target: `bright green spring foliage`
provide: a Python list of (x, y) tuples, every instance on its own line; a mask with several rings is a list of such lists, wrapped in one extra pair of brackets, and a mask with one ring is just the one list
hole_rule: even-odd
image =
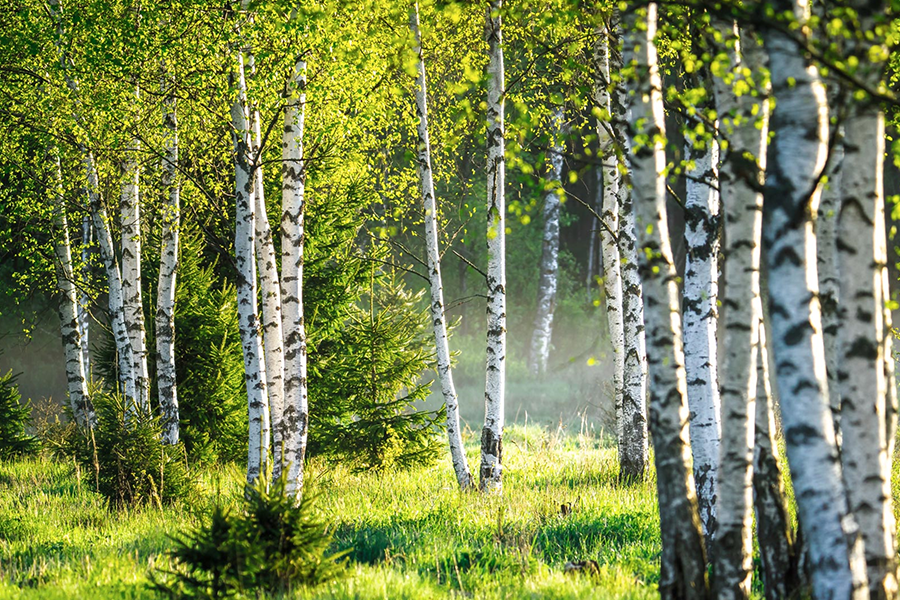
[(16, 376), (11, 371), (0, 377), (0, 460), (7, 460), (35, 453), (41, 447), (38, 439), (30, 435), (26, 434), (25, 430), (30, 420), (30, 406), (21, 404), (21, 397), (16, 384)]
[(199, 525), (174, 538), (174, 546), (169, 552), (174, 568), (150, 575), (154, 588), (172, 599), (202, 599), (219, 600), (261, 591), (278, 594), (289, 594), (295, 587), (316, 585), (343, 575), (344, 569), (343, 552), (329, 554), (331, 535), (326, 524), (316, 514), (316, 495), (306, 492), (298, 505), (294, 496), (285, 493), (285, 477), (279, 478), (270, 485), (266, 477), (261, 477), (254, 486), (247, 486), (240, 508), (233, 511), (218, 502)]

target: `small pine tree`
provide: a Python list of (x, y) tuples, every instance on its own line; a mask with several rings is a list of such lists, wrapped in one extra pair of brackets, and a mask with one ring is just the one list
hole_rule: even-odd
[(8, 460), (36, 453), (40, 447), (39, 440), (35, 437), (27, 434), (25, 430), (30, 420), (30, 405), (22, 403), (16, 380), (18, 376), (9, 371), (6, 375), (0, 376), (0, 460)]

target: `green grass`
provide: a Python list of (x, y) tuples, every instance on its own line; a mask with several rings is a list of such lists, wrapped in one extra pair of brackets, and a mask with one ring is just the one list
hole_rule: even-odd
[[(616, 483), (615, 451), (586, 436), (559, 436), (536, 427), (515, 426), (506, 434), (504, 494), (491, 497), (457, 491), (448, 460), (428, 469), (356, 474), (340, 466), (312, 463), (310, 476), (322, 515), (333, 524), (334, 550), (349, 550), (347, 577), (316, 588), (296, 591), (295, 598), (399, 598), (422, 599), (461, 596), (479, 598), (648, 598), (655, 595), (659, 551), (658, 522), (653, 481), (627, 487)], [(232, 466), (199, 473), (199, 491), (195, 500), (162, 509), (147, 507), (112, 512), (93, 490), (89, 476), (77, 473), (72, 465), (40, 459), (0, 465), (0, 598), (156, 598), (147, 585), (149, 571), (168, 564), (169, 536), (192, 524), (216, 501), (232, 502), (240, 492), (244, 473)], [(602, 566), (595, 578), (562, 573), (566, 561), (594, 559)], [(470, 464), (477, 469), (477, 448), (470, 447)]]

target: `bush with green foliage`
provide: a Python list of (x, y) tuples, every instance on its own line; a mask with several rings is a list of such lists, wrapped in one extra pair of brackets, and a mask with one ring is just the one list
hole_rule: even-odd
[(75, 431), (73, 443), (75, 457), (83, 471), (92, 474), (97, 491), (117, 507), (150, 503), (158, 506), (189, 497), (194, 490), (186, 465), (184, 448), (181, 444), (167, 445), (161, 441), (161, 425), (156, 415), (138, 408), (118, 394), (95, 393), (93, 397), (97, 420), (94, 429)]
[(315, 517), (314, 496), (307, 490), (299, 504), (285, 492), (285, 480), (282, 476), (268, 488), (266, 478), (260, 478), (254, 486), (247, 486), (240, 510), (235, 513), (216, 503), (207, 520), (194, 529), (174, 538), (174, 547), (169, 553), (174, 563), (173, 569), (150, 575), (154, 589), (173, 599), (189, 599), (204, 598), (215, 600), (235, 597), (251, 590), (282, 594), (289, 594), (295, 587), (316, 585), (340, 576), (344, 571), (343, 553), (326, 555), (332, 540), (327, 525)]
[(36, 453), (40, 447), (40, 442), (36, 437), (29, 435), (25, 431), (30, 419), (31, 410), (28, 404), (22, 404), (20, 395), (16, 381), (16, 376), (11, 371), (0, 377), (0, 460), (8, 460)]

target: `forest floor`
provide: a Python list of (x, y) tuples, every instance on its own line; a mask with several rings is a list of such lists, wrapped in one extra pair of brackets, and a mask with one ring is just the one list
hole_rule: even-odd
[[(312, 463), (311, 476), (322, 515), (333, 524), (334, 550), (349, 550), (346, 577), (313, 589), (298, 590), (294, 598), (423, 599), (455, 596), (481, 598), (655, 598), (659, 543), (654, 481), (625, 486), (616, 482), (615, 450), (588, 436), (562, 435), (534, 427), (513, 426), (506, 434), (504, 492), (494, 498), (457, 492), (449, 461), (408, 471), (357, 474), (340, 467)], [(148, 573), (169, 564), (165, 552), (172, 544), (170, 536), (192, 525), (217, 501), (229, 502), (240, 493), (244, 473), (236, 466), (202, 472), (197, 499), (161, 509), (148, 506), (113, 512), (92, 489), (90, 479), (70, 464), (43, 459), (0, 464), (0, 599), (157, 598), (149, 587)], [(601, 567), (594, 575), (564, 574), (566, 561), (595, 560)], [(470, 443), (470, 464), (477, 470), (477, 448)]]

